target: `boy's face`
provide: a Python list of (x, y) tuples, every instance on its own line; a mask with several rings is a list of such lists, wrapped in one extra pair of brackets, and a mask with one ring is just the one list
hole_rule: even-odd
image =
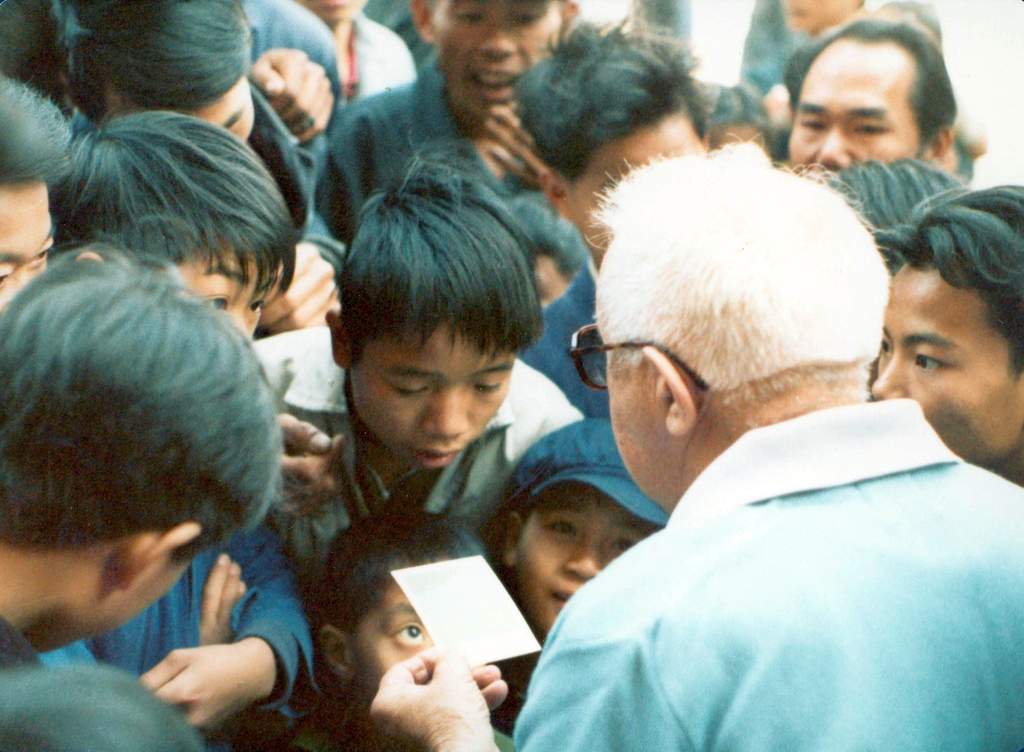
[(440, 69), (445, 79), (448, 104), (467, 135), (475, 135), (493, 107), (513, 103), (515, 81), (550, 52), (561, 31), (578, 10), (574, 0), (412, 0), (413, 18), (422, 37), (436, 47)]
[(416, 467), (436, 469), (450, 465), (467, 446), (480, 436), (503, 402), (508, 392), (515, 353), (486, 354), (461, 338), (453, 339), (448, 327), (441, 327), (423, 344), (418, 337), (373, 340), (366, 343), (358, 360), (353, 362), (345, 345), (342, 325), (336, 318), (330, 318), (336, 363), (348, 370), (356, 411), (376, 441), (378, 453), (376, 471), (383, 476)]
[(254, 125), (255, 116), (251, 90), (247, 77), (243, 77), (220, 98), (206, 106), (192, 113), (187, 113), (218, 126), (224, 127), (243, 142), (248, 141)]
[[(326, 648), (327, 660), (336, 673), (347, 679), (360, 697), (371, 698), (376, 692), (382, 676), (393, 666), (433, 646), (433, 641), (397, 583), (391, 581), (378, 604), (361, 619), (354, 634), (345, 635), (335, 631), (342, 638), (334, 642), (325, 641), (323, 632), (320, 639)], [(329, 626), (324, 630), (335, 630)]]
[(1024, 462), (1024, 378), (1014, 370), (1010, 344), (990, 322), (988, 307), (976, 290), (955, 288), (945, 282), (937, 270), (905, 266), (893, 278), (876, 378), (871, 387), (875, 399), (911, 398), (918, 402), (929, 422), (950, 449), (965, 459), (1011, 479), (1020, 477)]
[(11, 185), (0, 185), (0, 310), (4, 307), (20, 289), (46, 269), (47, 255), (53, 241), (47, 186), (42, 181)]
[(568, 599), (584, 584), (595, 576), (616, 557), (659, 528), (655, 525), (637, 518), (596, 488), (579, 482), (571, 481), (545, 489), (536, 500), (537, 505), (524, 520), (514, 512), (506, 535), (503, 563), (514, 570), (520, 605), (533, 628), (542, 637), (547, 635)]
[(186, 262), (177, 266), (178, 270), (186, 287), (197, 296), (206, 300), (215, 308), (224, 311), (235, 325), (248, 337), (252, 337), (259, 322), (264, 302), (256, 293), (257, 280), (255, 273), (249, 275), (248, 283), (243, 282), (241, 274), (231, 269), (211, 270), (205, 262)]

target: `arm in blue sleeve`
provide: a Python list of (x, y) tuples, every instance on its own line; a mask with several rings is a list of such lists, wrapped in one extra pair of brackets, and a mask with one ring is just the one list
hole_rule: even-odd
[(269, 644), (275, 655), (278, 672), (274, 693), (264, 707), (277, 710), (288, 702), (298, 681), (309, 681), (312, 685), (313, 647), (311, 633), (297, 589), (295, 578), (277, 535), (264, 526), (252, 531), (237, 533), (229, 542), (226, 552), (240, 567), (247, 591), (233, 611), (232, 622), (236, 641), (251, 637), (259, 637)]

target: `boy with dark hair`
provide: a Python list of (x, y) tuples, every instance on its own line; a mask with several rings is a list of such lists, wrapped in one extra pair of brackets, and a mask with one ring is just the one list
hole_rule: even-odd
[(324, 577), (309, 594), (309, 606), (318, 625), (318, 650), (323, 668), (319, 684), (325, 695), (321, 705), (298, 736), (295, 748), (314, 751), (390, 749), (369, 722), (368, 710), (384, 673), (392, 666), (433, 646), (433, 641), (391, 573), (396, 569), (485, 554), (483, 545), (473, 533), (455, 521), (418, 511), (405, 511), (362, 520), (332, 543)]
[[(626, 469), (616, 447), (610, 423), (601, 419), (588, 419), (570, 425), (544, 437), (527, 452), (515, 470), (509, 498), (497, 520), (504, 577), (539, 640), (543, 642), (562, 609), (577, 590), (594, 577), (616, 557), (667, 524), (666, 512), (638, 488)], [(503, 663), (502, 672), (510, 687), (509, 698), (495, 713), (495, 726), (509, 734), (525, 699), (527, 685), (538, 656), (530, 655)]]
[(551, 169), (543, 175), (542, 188), (550, 204), (577, 227), (588, 247), (592, 263), (582, 269), (564, 296), (546, 309), (544, 337), (524, 354), (524, 361), (549, 377), (587, 417), (608, 417), (608, 395), (584, 389), (575, 373), (567, 353), (572, 332), (594, 320), (595, 280), (604, 253), (606, 237), (596, 217), (600, 196), (633, 168), (658, 158), (705, 151), (707, 111), (698, 83), (690, 76), (693, 64), (683, 45), (675, 41), (617, 29), (602, 31), (590, 26), (580, 26), (555, 49), (551, 58), (539, 64), (520, 81), (517, 91), (523, 126), (532, 137), (540, 157)]
[[(138, 256), (175, 267), (187, 288), (226, 313), (243, 334), (252, 336), (264, 301), (273, 288), (287, 288), (293, 271), (295, 232), (275, 183), (254, 154), (226, 131), (198, 119), (167, 112), (144, 112), (111, 120), (103, 129), (83, 135), (73, 146), (72, 168), (62, 188), (55, 215), (59, 240), (83, 242), (106, 240), (138, 250)], [(276, 536), (264, 527), (233, 537), (223, 550), (212, 550), (197, 558), (172, 590), (154, 606), (117, 630), (92, 638), (86, 646), (91, 656), (143, 676), (144, 683), (170, 702), (185, 705), (189, 719), (198, 726), (210, 727), (256, 700), (269, 699), (273, 708), (285, 705), (294, 685), (311, 667), (312, 644), (292, 575)], [(51, 662), (69, 662), (81, 657), (79, 645), (47, 658)], [(249, 653), (257, 637), (261, 654), (254, 659)]]
[(959, 191), (921, 208), (907, 224), (879, 234), (877, 243), (902, 264), (893, 279), (873, 394), (876, 399), (911, 398), (920, 403), (926, 417), (950, 449), (967, 460), (1018, 484), (1024, 484), (1024, 245), (1024, 186), (1004, 186), (973, 192)]
[(321, 183), (318, 205), (332, 232), (345, 243), (353, 241), (360, 209), (369, 194), (396, 181), (415, 151), (437, 145), (459, 144), (480, 157), (478, 179), (536, 169), (536, 162), (513, 112), (516, 80), (547, 55), (579, 10), (575, 0), (411, 0), (412, 18), (420, 35), (437, 49), (437, 59), (420, 70), (417, 82), (368, 99), (340, 111), (328, 134), (331, 151), (328, 168)]
[[(132, 616), (177, 581), (196, 552), (224, 542), (237, 528), (257, 524), (276, 495), (280, 445), (271, 398), (247, 342), (225, 321), (188, 295), (166, 274), (145, 270), (124, 260), (112, 259), (105, 263), (63, 261), (21, 293), (0, 316), (0, 568), (0, 640), (7, 663), (21, 633), (36, 650), (52, 649), (77, 638), (110, 629)], [(19, 658), (32, 656), (22, 640)]]
[(198, 119), (167, 112), (152, 111), (115, 118), (99, 130), (84, 134), (73, 143), (71, 169), (55, 195), (54, 216), (58, 243), (108, 240), (146, 256), (177, 266), (189, 288), (225, 312), (251, 337), (255, 329), (265, 300), (275, 292), (288, 289), (294, 270), (297, 235), (276, 183), (253, 152), (223, 129)]
[(580, 417), (552, 384), (516, 359), (516, 353), (537, 339), (542, 319), (522, 236), (500, 198), (473, 177), (439, 166), (416, 163), (399, 186), (371, 198), (362, 212), (361, 225), (338, 279), (341, 306), (328, 313), (328, 328), (304, 330), (264, 340), (256, 346), (282, 410), (334, 436), (344, 436), (331, 472), (338, 490), (324, 499), (308, 500), (301, 515), (278, 515), (277, 523), (306, 577), (316, 580), (331, 540), (354, 520), (387, 510), (422, 509), (459, 518), (476, 530), (494, 513), (516, 461), (537, 438)]
[(0, 308), (4, 307), (15, 293), (46, 268), (47, 255), (53, 242), (50, 213), (49, 188), (57, 181), (66, 165), (69, 130), (63, 117), (55, 106), (26, 86), (0, 76)]

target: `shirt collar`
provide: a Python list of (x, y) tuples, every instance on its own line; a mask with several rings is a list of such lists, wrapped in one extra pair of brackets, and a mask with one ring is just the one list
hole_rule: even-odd
[(961, 461), (944, 444), (925, 419), (918, 403), (902, 399), (833, 408), (817, 411), (773, 425), (748, 431), (708, 466), (683, 496), (670, 518), (669, 525), (695, 527), (741, 506), (796, 493), (839, 486), (928, 466)]

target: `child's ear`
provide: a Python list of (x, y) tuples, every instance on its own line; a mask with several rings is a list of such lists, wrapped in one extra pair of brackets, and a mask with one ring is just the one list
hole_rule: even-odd
[(352, 647), (350, 635), (329, 624), (321, 626), (318, 635), (318, 642), (323, 655), (332, 672), (343, 685), (352, 682), (355, 672)]
[(103, 589), (105, 593), (127, 590), (150, 576), (159, 576), (164, 573), (175, 552), (195, 540), (202, 532), (202, 526), (194, 521), (187, 521), (165, 531), (148, 531), (127, 536), (111, 548), (104, 562), (103, 575)]
[(337, 365), (343, 369), (347, 369), (352, 365), (351, 344), (346, 328), (343, 315), (340, 305), (334, 305), (326, 312), (326, 322), (330, 331), (333, 357)]
[(517, 556), (517, 551), (519, 539), (523, 529), (524, 521), (523, 516), (518, 512), (508, 512), (502, 554), (502, 564), (510, 569), (515, 567)]
[(543, 193), (550, 206), (563, 218), (571, 221), (567, 206), (568, 192), (567, 181), (552, 168), (541, 173), (540, 178), (540, 186)]

